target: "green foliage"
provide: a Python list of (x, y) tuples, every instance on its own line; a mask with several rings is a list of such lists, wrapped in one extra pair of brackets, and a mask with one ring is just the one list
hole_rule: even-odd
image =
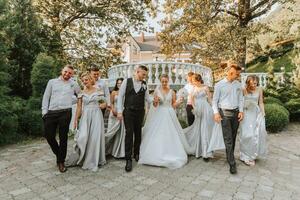
[(40, 110), (33, 110), (28, 107), (26, 107), (22, 116), (20, 116), (20, 123), (21, 129), (19, 130), (23, 132), (21, 133), (27, 136), (42, 136), (43, 130), (43, 123), (42, 119), (41, 112)]
[(274, 72), (281, 72), (281, 67), (284, 67), (285, 71), (288, 72), (292, 72), (293, 69), (295, 69), (295, 65), (293, 64), (292, 59), (297, 55), (293, 49), (291, 48), (287, 48), (285, 49), (280, 49), (276, 51), (270, 51), (270, 52), (260, 56), (248, 63), (247, 64), (247, 72), (250, 73), (260, 72), (264, 72), (268, 71), (268, 66), (269, 58), (273, 58), (273, 64), (272, 62)]
[(45, 40), (42, 27), (40, 21), (39, 21), (31, 4), (33, 0), (10, 0), (9, 11), (7, 15), (9, 22), (5, 30), (7, 33), (8, 38), (10, 42), (10, 52), (8, 56), (9, 61), (11, 66), (9, 69), (9, 73), (13, 75), (10, 85), (12, 90), (10, 94), (19, 96), (26, 99), (31, 95), (31, 90), (30, 75), (33, 63), (37, 55), (43, 50), (43, 46), (42, 41)]
[(31, 82), (33, 90), (33, 96), (36, 97), (40, 97), (42, 96), (45, 89), (48, 81), (54, 77), (55, 77), (55, 71), (57, 71), (55, 66), (55, 62), (54, 58), (43, 53), (42, 53), (37, 56), (37, 57), (33, 65), (31, 75)]
[(0, 105), (0, 145), (11, 143), (17, 140), (18, 136), (17, 132), (18, 128), (18, 118), (16, 114), (15, 115), (11, 109), (11, 106), (9, 102), (2, 102)]
[(0, 106), (0, 145), (8, 144), (10, 143), (14, 143), (24, 138), (24, 136), (20, 130), (22, 127), (19, 123), (20, 116), (21, 116), (25, 113), (23, 113), (25, 102), (23, 99), (16, 97), (12, 97), (6, 96), (5, 98), (1, 100), (2, 104)]
[(289, 122), (289, 114), (287, 110), (282, 106), (277, 104), (265, 104), (266, 122), (266, 128), (268, 131), (273, 133), (282, 131), (288, 124)]
[(264, 18), (263, 16), (270, 12), (275, 3), (284, 4), (288, 2), (292, 2), (292, 0), (274, 1), (259, 1), (259, 3), (254, 3), (250, 0), (238, 1), (227, 0), (221, 1), (207, 1), (191, 0), (187, 1), (177, 0), (166, 0), (164, 6), (166, 16), (163, 21), (164, 29), (161, 34), (162, 42), (162, 52), (170, 56), (183, 51), (187, 49), (191, 49), (195, 63), (200, 59), (207, 65), (210, 63), (215, 63), (223, 59), (235, 58), (243, 68), (245, 66), (246, 54), (251, 48), (255, 51), (260, 48), (255, 47), (255, 45), (251, 45), (251, 41), (259, 34), (269, 30), (267, 25), (257, 18)]
[(277, 98), (276, 98), (269, 96), (270, 97), (265, 97), (264, 99), (264, 103), (267, 104), (274, 104), (272, 103), (278, 104), (282, 106), (285, 105)]
[(121, 0), (81, 1), (67, 0), (63, 1), (51, 0), (35, 0), (35, 7), (40, 17), (47, 23), (51, 36), (49, 43), (52, 50), (49, 52), (56, 52), (58, 57), (80, 66), (84, 69), (91, 63), (97, 63), (107, 67), (114, 62), (111, 53), (106, 47), (105, 41), (113, 44), (120, 44), (131, 31), (139, 31), (144, 29), (144, 23), (146, 19), (145, 13), (150, 10), (152, 4), (150, 0), (141, 1), (139, 0)]
[(275, 78), (273, 68), (274, 67), (270, 66), (270, 70), (268, 76), (267, 85), (265, 90), (264, 93), (266, 97), (273, 97), (278, 99), (283, 103), (285, 103), (291, 99), (300, 98), (300, 91), (291, 80), (291, 76), (287, 73), (284, 73), (283, 75), (283, 79), (284, 79), (283, 83), (277, 83), (280, 81)]
[(296, 98), (298, 99), (290, 99), (285, 105), (285, 106), (289, 112), (290, 114), (290, 120), (293, 121), (300, 121), (300, 98)]

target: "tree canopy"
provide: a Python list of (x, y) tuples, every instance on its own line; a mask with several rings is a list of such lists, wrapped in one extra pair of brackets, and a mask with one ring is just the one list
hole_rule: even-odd
[[(129, 34), (133, 30), (140, 30), (144, 29), (143, 23), (145, 22), (145, 12), (152, 8), (151, 0), (104, 0), (100, 1), (90, 0), (70, 0), (62, 1), (50, 0), (46, 1), (42, 0), (35, 0), (34, 4), (39, 14), (42, 18), (44, 23), (50, 27), (52, 38), (52, 44), (57, 44), (57, 49), (61, 57), (65, 58), (83, 67), (92, 63), (97, 63), (101, 65), (107, 64), (106, 59), (115, 56), (106, 48), (105, 43), (112, 42), (116, 43)], [(111, 59), (111, 62), (119, 60)]]
[(193, 53), (193, 57), (195, 61), (203, 60), (204, 64), (212, 65), (223, 59), (236, 59), (242, 67), (245, 67), (247, 49), (250, 45), (249, 40), (259, 33), (268, 30), (267, 25), (260, 23), (259, 19), (268, 13), (276, 5), (292, 1), (290, 0), (215, 0), (167, 0), (164, 6), (166, 17), (163, 22), (165, 28), (161, 34), (162, 40), (162, 51), (169, 55), (186, 49), (187, 48), (191, 49)]

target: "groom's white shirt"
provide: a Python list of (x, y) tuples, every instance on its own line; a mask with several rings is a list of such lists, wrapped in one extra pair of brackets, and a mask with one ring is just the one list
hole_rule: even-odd
[(187, 83), (184, 87), (184, 90), (185, 88), (188, 94), (187, 99), (187, 105), (192, 105), (191, 94), (193, 91), (194, 87), (191, 83)]
[(213, 95), (212, 106), (214, 113), (214, 114), (219, 113), (219, 108), (224, 109), (234, 109), (238, 108), (239, 112), (243, 112), (243, 108), (244, 100), (243, 96), (241, 83), (239, 81), (235, 80), (232, 82), (228, 81), (227, 78), (224, 78), (215, 85), (214, 93)]
[[(126, 94), (127, 80), (129, 79), (125, 79), (122, 83), (119, 90), (117, 105), (117, 111), (118, 113), (122, 113), (123, 111), (124, 104), (125, 92)], [(133, 83), (134, 89), (136, 93), (141, 89), (142, 85), (142, 81), (136, 80), (133, 76)], [(145, 92), (145, 102), (149, 104), (153, 101), (152, 100), (150, 97), (148, 87), (147, 88)]]

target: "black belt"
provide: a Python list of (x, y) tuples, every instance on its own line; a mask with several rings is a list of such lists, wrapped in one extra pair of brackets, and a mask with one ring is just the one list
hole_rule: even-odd
[(224, 109), (220, 108), (220, 110), (227, 112), (238, 112), (240, 110), (238, 108), (232, 109)]
[(67, 109), (53, 110), (49, 110), (47, 114), (53, 114), (65, 112), (71, 112), (72, 110), (72, 108), (67, 108)]
[(125, 106), (124, 110), (133, 111), (143, 111), (146, 109), (144, 107), (142, 108), (126, 107)]

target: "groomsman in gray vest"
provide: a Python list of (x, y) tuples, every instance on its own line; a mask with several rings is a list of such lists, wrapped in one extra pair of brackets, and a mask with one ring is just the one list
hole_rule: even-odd
[(243, 96), (241, 83), (237, 80), (240, 76), (241, 68), (234, 64), (229, 65), (229, 70), (226, 77), (215, 85), (212, 106), (214, 113), (214, 119), (217, 123), (221, 122), (223, 134), (224, 141), (226, 149), (227, 162), (229, 163), (230, 169), (231, 174), (237, 174), (236, 164), (234, 156), (234, 151), (236, 139), (237, 131), (239, 126), (239, 122), (243, 119)]
[[(124, 122), (126, 131), (125, 140), (125, 156), (126, 162), (125, 171), (129, 173), (132, 169), (132, 148), (133, 150), (133, 156), (136, 161), (140, 160), (139, 159), (139, 154), (140, 150), (141, 138), (142, 125), (144, 117), (145, 111), (145, 100), (148, 104), (152, 101), (149, 96), (149, 91), (147, 85), (145, 81), (148, 71), (147, 66), (140, 65), (136, 70), (134, 77), (126, 79), (122, 82), (119, 92), (117, 104), (118, 119), (122, 120), (124, 116)], [(132, 141), (134, 137), (134, 142)]]
[[(42, 105), (42, 116), (44, 123), (44, 127), (45, 137), (53, 152), (56, 156), (57, 165), (60, 172), (65, 173), (66, 169), (64, 164), (67, 152), (67, 144), (69, 128), (72, 112), (72, 97), (75, 93), (76, 96), (80, 91), (80, 88), (76, 82), (70, 79), (73, 75), (74, 71), (73, 67), (71, 65), (67, 65), (61, 70), (61, 75), (57, 78), (49, 80), (43, 96)], [(56, 134), (57, 128), (59, 133), (59, 145), (56, 139)]]

